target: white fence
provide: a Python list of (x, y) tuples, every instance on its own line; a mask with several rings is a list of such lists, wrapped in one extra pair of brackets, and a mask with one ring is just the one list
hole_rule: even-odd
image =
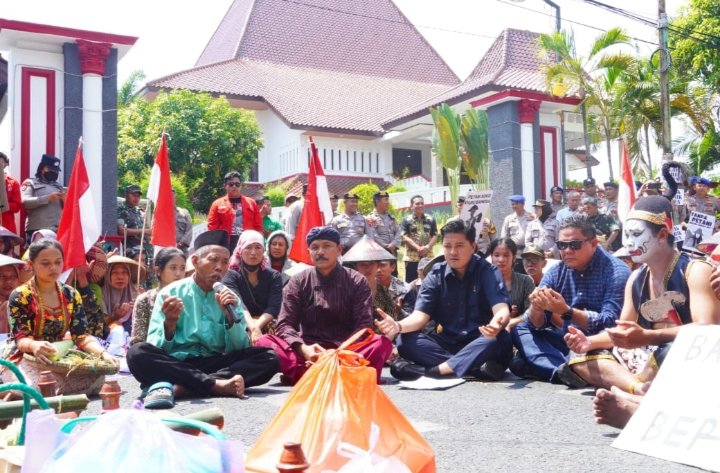
[[(390, 201), (394, 206), (396, 208), (408, 208), (410, 205), (410, 200), (413, 196), (418, 195), (422, 196), (424, 201), (425, 205), (447, 203), (451, 200), (449, 186), (441, 186), (443, 187), (438, 187), (394, 193), (390, 194)], [(459, 195), (464, 195), (473, 187), (470, 185), (461, 185)]]

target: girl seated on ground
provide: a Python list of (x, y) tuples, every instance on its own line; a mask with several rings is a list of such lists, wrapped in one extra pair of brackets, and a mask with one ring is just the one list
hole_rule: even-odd
[[(64, 340), (68, 333), (78, 350), (98, 356), (116, 366), (116, 361), (100, 345), (95, 338), (87, 334), (87, 321), (79, 293), (70, 286), (62, 284), (58, 280), (63, 268), (63, 250), (58, 241), (42, 239), (32, 243), (28, 251), (30, 264), (35, 274), (27, 283), (20, 286), (11, 293), (8, 303), (8, 312), (10, 324), (10, 335), (3, 351), (2, 357), (16, 364), (24, 374), (29, 385), (36, 386), (43, 365), (48, 365), (57, 353), (57, 348), (51, 343)], [(104, 376), (96, 374), (79, 374), (74, 376), (56, 376), (60, 394), (97, 392), (102, 384)], [(15, 382), (14, 376), (9, 370), (4, 369), (0, 373), (3, 382)], [(32, 355), (33, 359), (26, 359), (25, 355)]]
[(109, 328), (110, 332), (107, 338), (108, 348), (112, 355), (119, 356), (124, 356), (124, 348), (127, 344), (128, 334), (132, 333), (132, 312), (135, 301), (138, 295), (137, 282), (145, 279), (145, 269), (140, 266), (140, 276), (138, 280), (138, 262), (125, 256), (113, 255), (108, 260), (108, 269), (102, 287), (103, 306), (105, 315), (105, 323)]
[(186, 258), (184, 254), (180, 249), (172, 247), (160, 249), (154, 259), (154, 270), (157, 276), (159, 282), (159, 286), (139, 295), (135, 301), (132, 316), (132, 322), (131, 333), (129, 345), (146, 341), (149, 322), (153, 309), (156, 297), (159, 291), (166, 286), (173, 282), (185, 278)]

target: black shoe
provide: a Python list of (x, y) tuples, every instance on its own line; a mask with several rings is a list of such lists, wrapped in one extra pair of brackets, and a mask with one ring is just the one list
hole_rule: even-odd
[(493, 360), (489, 360), (482, 365), (479, 370), (480, 378), (489, 380), (494, 381), (499, 381), (504, 377), (506, 369), (504, 365), (498, 362)]
[(390, 372), (393, 377), (401, 381), (413, 381), (425, 375), (425, 368), (420, 365), (400, 358), (391, 365)]
[(509, 365), (510, 371), (516, 376), (525, 379), (531, 379), (530, 371), (529, 366), (525, 360), (517, 353), (512, 359)]

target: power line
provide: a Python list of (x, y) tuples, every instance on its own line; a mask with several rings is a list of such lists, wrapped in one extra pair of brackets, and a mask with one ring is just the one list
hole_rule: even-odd
[[(517, 3), (511, 3), (504, 0), (495, 0), (500, 3), (518, 8), (538, 14), (554, 18), (556, 16), (554, 14), (548, 13), (530, 8), (524, 6)], [(608, 30), (602, 28), (587, 24), (577, 21), (565, 18), (561, 18), (563, 22), (573, 24), (595, 30), (603, 32), (607, 32)], [(656, 45), (656, 42), (654, 42), (639, 38), (635, 37), (629, 37), (636, 41), (652, 45)]]

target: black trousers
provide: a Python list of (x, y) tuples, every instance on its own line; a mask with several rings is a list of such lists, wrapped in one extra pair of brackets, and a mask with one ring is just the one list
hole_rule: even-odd
[(139, 343), (131, 346), (127, 354), (127, 362), (131, 373), (140, 383), (142, 389), (146, 389), (155, 383), (165, 381), (185, 388), (200, 395), (209, 395), (216, 379), (229, 379), (236, 375), (242, 375), (246, 387), (257, 386), (268, 382), (279, 370), (279, 360), (273, 349), (253, 347), (220, 355), (179, 360), (167, 354), (164, 350), (149, 343)]
[(409, 283), (413, 281), (418, 278), (418, 262), (413, 262), (405, 261), (405, 281)]

